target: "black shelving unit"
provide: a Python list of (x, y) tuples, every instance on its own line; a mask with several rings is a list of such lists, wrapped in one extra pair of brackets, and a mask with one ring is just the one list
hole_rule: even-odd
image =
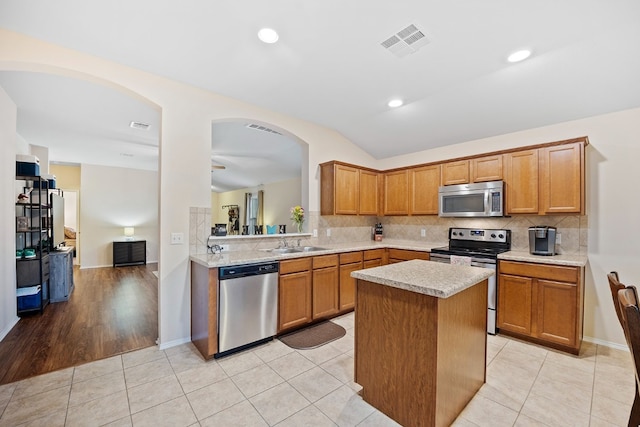
[[(36, 255), (28, 258), (23, 254), (20, 258), (16, 252), (16, 280), (18, 304), (17, 315), (21, 316), (38, 312), (42, 313), (49, 302), (49, 255), (52, 225), (51, 220), (50, 191), (60, 192), (60, 190), (49, 190), (47, 180), (37, 176), (16, 176), (16, 181), (24, 181), (23, 191), (30, 198), (25, 202), (16, 201), (16, 250), (32, 249)], [(24, 296), (23, 292), (28, 292)]]

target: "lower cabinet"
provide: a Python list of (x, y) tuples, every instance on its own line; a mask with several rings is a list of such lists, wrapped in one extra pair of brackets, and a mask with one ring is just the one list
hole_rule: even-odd
[(424, 252), (420, 251), (399, 249), (389, 248), (387, 254), (388, 259), (387, 263), (389, 264), (411, 260), (416, 259), (429, 260), (430, 256), (428, 252)]
[(314, 320), (334, 315), (338, 313), (339, 296), (339, 290), (338, 255), (332, 254), (333, 255), (315, 256), (312, 260), (313, 269), (312, 278), (312, 319)]
[(584, 279), (583, 268), (566, 266), (537, 264), (520, 262), (499, 261), (498, 299), (498, 325), (500, 332), (573, 353), (578, 354), (582, 340), (583, 314), (583, 299)]
[(281, 261), (279, 265), (279, 291), (278, 300), (279, 304), (278, 327), (278, 332), (289, 329), (302, 326), (312, 321), (312, 257), (298, 259)]
[(218, 302), (217, 296), (218, 284), (218, 269), (207, 267), (195, 262), (191, 262), (191, 340), (195, 346), (205, 359), (211, 359), (218, 351), (218, 341), (217, 326), (218, 318), (217, 308)]
[(375, 249), (371, 250), (367, 250), (363, 251), (363, 269), (381, 266), (384, 264), (385, 250), (383, 249)]
[(56, 302), (67, 301), (74, 289), (73, 266), (73, 252), (74, 248), (70, 247), (67, 251), (53, 251), (49, 253), (50, 265), (50, 302)]
[(356, 252), (342, 253), (340, 255), (339, 302), (339, 311), (344, 312), (349, 311), (355, 307), (355, 287), (356, 279), (350, 276), (352, 272), (363, 269), (363, 251), (358, 251)]

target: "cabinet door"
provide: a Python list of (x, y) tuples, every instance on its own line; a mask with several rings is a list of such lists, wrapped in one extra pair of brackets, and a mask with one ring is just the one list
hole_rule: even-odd
[(354, 215), (358, 213), (359, 170), (355, 168), (343, 165), (335, 165), (335, 214), (345, 214)]
[(493, 156), (489, 156), (471, 159), (470, 161), (471, 177), (471, 182), (477, 183), (478, 182), (494, 181), (503, 179), (503, 155), (495, 155)]
[(577, 284), (538, 279), (536, 284), (537, 286), (537, 318), (535, 336), (542, 339), (575, 348), (576, 342), (577, 306)]
[(583, 213), (584, 184), (584, 174), (583, 170), (584, 156), (582, 142), (564, 145), (548, 147), (540, 150), (540, 213), (546, 214), (563, 213)]
[(440, 185), (441, 165), (432, 165), (412, 169), (409, 171), (410, 177), (410, 215), (438, 215), (438, 190)]
[(464, 184), (469, 183), (469, 160), (463, 160), (461, 161), (449, 162), (442, 164), (442, 180), (441, 178), (442, 185), (447, 185)]
[(538, 213), (538, 150), (528, 150), (505, 154), (505, 174), (506, 196), (506, 214), (529, 213)]
[(358, 211), (360, 215), (378, 215), (380, 203), (379, 194), (379, 187), (378, 183), (379, 179), (379, 174), (375, 172), (364, 170), (359, 170), (359, 206)]
[(364, 267), (362, 262), (357, 263), (347, 264), (340, 266), (340, 282), (339, 305), (340, 311), (348, 310), (354, 308), (355, 304), (355, 287), (356, 279), (350, 276), (353, 271), (361, 270)]
[(497, 311), (499, 328), (523, 334), (530, 335), (532, 330), (532, 293), (533, 279), (530, 278), (500, 274), (498, 286), (498, 309)]
[(312, 320), (311, 305), (311, 271), (305, 271), (303, 272), (281, 275), (279, 281), (279, 331), (307, 324)]
[(402, 170), (400, 171), (388, 172), (384, 174), (384, 215), (408, 215), (409, 209), (408, 205), (409, 187), (408, 170)]
[(382, 259), (380, 258), (377, 259), (367, 260), (363, 262), (363, 269), (371, 268), (380, 266), (384, 265), (382, 263)]
[(315, 319), (329, 316), (338, 313), (339, 295), (339, 279), (337, 266), (328, 268), (313, 270), (313, 294), (312, 318)]

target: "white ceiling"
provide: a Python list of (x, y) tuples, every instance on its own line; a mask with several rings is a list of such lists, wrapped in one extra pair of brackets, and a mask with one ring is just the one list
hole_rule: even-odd
[[(636, 0), (575, 0), (551, 1), (475, 0), (439, 1), (431, 0), (302, 2), (287, 0), (226, 2), (199, 0), (160, 2), (149, 0), (114, 0), (107, 2), (89, 2), (81, 0), (3, 0), (0, 4), (1, 27), (184, 82), (336, 129), (377, 159), (640, 106), (640, 2)], [(416, 52), (399, 59), (379, 44), (412, 23), (427, 36), (429, 42)], [(255, 35), (261, 27), (275, 28), (281, 36), (275, 45), (262, 44)], [(531, 59), (511, 65), (504, 60), (509, 53), (524, 47), (534, 50)], [(405, 106), (391, 110), (386, 103), (395, 96), (405, 99)], [(89, 119), (82, 109), (73, 112), (81, 123)], [(3, 77), (0, 84), (10, 92)], [(110, 104), (101, 103), (105, 111)]]

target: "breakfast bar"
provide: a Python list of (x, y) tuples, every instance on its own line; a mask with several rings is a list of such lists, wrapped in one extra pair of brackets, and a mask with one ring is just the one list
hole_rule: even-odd
[(487, 312), (486, 307), (488, 278), (495, 272), (483, 268), (444, 264), (420, 260), (414, 260), (352, 272), (352, 277), (357, 278), (355, 320), (355, 381), (363, 387), (361, 394), (364, 400), (404, 426), (449, 426), (484, 383), (486, 374)]

